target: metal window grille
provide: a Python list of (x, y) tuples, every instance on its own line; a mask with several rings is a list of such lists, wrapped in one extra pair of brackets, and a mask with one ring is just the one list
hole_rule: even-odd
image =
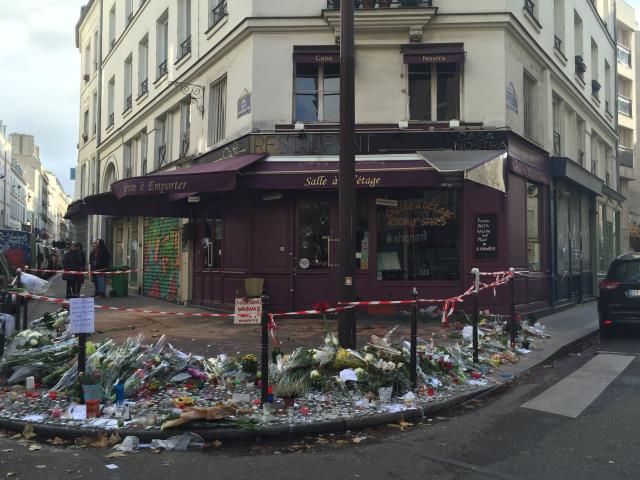
[(530, 15), (535, 17), (535, 2), (534, 4), (533, 0), (525, 0), (524, 4), (524, 8)]
[(148, 79), (146, 79), (142, 81), (140, 85), (140, 97), (148, 92)]
[(159, 168), (163, 166), (167, 163), (167, 148), (166, 144), (165, 144), (158, 146), (158, 166)]
[(554, 131), (553, 134), (553, 150), (554, 156), (558, 157), (562, 155), (561, 148), (561, 134), (558, 132)]
[(189, 149), (190, 139), (190, 130), (187, 130), (183, 132), (181, 139), (181, 147), (180, 149), (181, 157), (183, 157), (187, 155)]
[(132, 107), (132, 95), (130, 95), (126, 98), (125, 107), (125, 111), (127, 111), (131, 109)]
[(557, 50), (561, 51), (562, 49), (562, 40), (558, 35), (554, 35), (554, 48)]
[(188, 54), (191, 50), (191, 37), (190, 35), (182, 41), (181, 46), (181, 58)]
[(167, 74), (167, 59), (165, 59), (159, 63), (158, 66), (158, 78), (160, 78)]
[(212, 8), (211, 13), (210, 24), (210, 28), (220, 22), (227, 14), (227, 0), (221, 0)]
[(223, 77), (211, 86), (210, 93), (210, 105), (209, 110), (210, 114), (209, 123), (209, 143), (212, 145), (222, 141), (225, 137), (226, 110), (227, 94), (227, 78)]

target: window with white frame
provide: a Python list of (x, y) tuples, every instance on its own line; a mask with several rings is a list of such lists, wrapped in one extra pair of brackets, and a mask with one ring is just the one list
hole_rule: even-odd
[(598, 97), (600, 89), (599, 76), (599, 68), (598, 47), (596, 43), (592, 37), (591, 42), (591, 70), (592, 88), (592, 92), (593, 96)]
[(554, 0), (554, 45), (555, 49), (563, 53), (564, 53), (565, 49), (564, 45), (565, 33), (565, 17), (564, 13), (565, 7), (564, 0)]
[(111, 127), (114, 123), (115, 89), (115, 75), (109, 80), (108, 87), (108, 91), (107, 98), (108, 102), (107, 113), (107, 127)]
[(227, 14), (227, 0), (209, 0), (209, 28), (213, 27), (221, 21)]
[(189, 150), (190, 140), (190, 130), (191, 122), (190, 124), (191, 108), (191, 99), (192, 98), (188, 97), (180, 103), (180, 156), (181, 158), (187, 155)]
[(177, 57), (179, 59), (191, 52), (191, 0), (178, 0), (178, 36), (179, 46), (177, 50)]
[(577, 148), (577, 156), (576, 160), (579, 165), (585, 167), (586, 153), (586, 148), (585, 144), (586, 136), (586, 125), (584, 120), (577, 115), (576, 116), (576, 130), (577, 140), (576, 144)]
[(294, 93), (294, 122), (338, 122), (340, 106), (340, 63), (295, 63)]
[(562, 156), (562, 101), (558, 96), (554, 94), (552, 102), (552, 112), (553, 134), (553, 155), (557, 157)]
[(140, 161), (140, 174), (144, 176), (147, 172), (148, 167), (147, 163), (148, 151), (148, 134), (145, 128), (140, 135), (139, 141)]
[(92, 95), (92, 99), (91, 110), (92, 111), (91, 120), (92, 125), (91, 128), (91, 136), (95, 136), (97, 132), (97, 114), (98, 110), (97, 91), (94, 91)]
[(83, 117), (83, 133), (82, 137), (84, 142), (87, 142), (89, 135), (89, 124), (90, 112), (88, 107), (84, 112)]
[(85, 163), (81, 165), (80, 172), (80, 194), (81, 198), (84, 198), (86, 194), (87, 172), (87, 164)]
[(132, 20), (134, 15), (133, 8), (133, 0), (125, 0), (125, 25), (129, 25), (130, 24)]
[(129, 178), (133, 175), (132, 160), (132, 141), (124, 143), (123, 150), (123, 178)]
[(533, 140), (534, 132), (534, 107), (536, 79), (526, 71), (524, 71), (523, 78), (523, 108), (524, 130), (524, 135)]
[(111, 49), (115, 46), (116, 38), (116, 6), (115, 1), (109, 12), (109, 28), (108, 32), (109, 48)]
[(162, 167), (170, 162), (169, 133), (169, 128), (170, 116), (168, 113), (156, 119), (156, 164), (157, 168)]
[(157, 80), (167, 74), (168, 42), (168, 9), (158, 20), (156, 26), (156, 38), (157, 36), (156, 48)]
[(208, 144), (211, 146), (221, 141), (225, 138), (226, 118), (227, 90), (227, 79), (226, 75), (209, 86), (209, 93)]
[(149, 45), (149, 38), (147, 33), (139, 43), (138, 52), (138, 97), (140, 97), (148, 92), (148, 67)]
[(89, 42), (86, 46), (84, 56), (84, 75), (85, 81), (88, 81), (91, 73), (91, 49), (90, 44)]
[(598, 139), (596, 134), (592, 133), (590, 138), (591, 160), (590, 172), (598, 177), (598, 171), (599, 165), (598, 158), (599, 160), (598, 152), (599, 148), (598, 143)]
[(133, 102), (132, 91), (132, 83), (133, 79), (132, 68), (132, 54), (130, 54), (125, 61), (124, 66), (124, 102), (123, 111), (129, 111), (132, 107)]
[(460, 118), (460, 67), (458, 63), (427, 63), (423, 64), (408, 64), (409, 82), (409, 111), (411, 120), (432, 121), (446, 121)]
[(99, 58), (98, 57), (99, 51), (98, 53), (99, 47), (99, 35), (98, 31), (94, 31), (93, 42), (93, 68), (92, 73), (95, 73), (97, 71), (98, 67)]
[(612, 114), (612, 109), (611, 105), (612, 97), (612, 71), (609, 64), (605, 59), (605, 110), (607, 114)]

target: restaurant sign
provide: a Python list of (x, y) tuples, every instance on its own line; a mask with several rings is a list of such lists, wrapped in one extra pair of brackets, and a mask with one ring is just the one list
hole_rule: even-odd
[[(337, 174), (329, 175), (320, 174), (322, 175), (313, 175), (305, 177), (303, 186), (308, 188), (319, 187), (337, 187), (339, 183), (339, 178)], [(365, 187), (374, 188), (382, 185), (382, 178), (379, 176), (372, 176), (356, 174), (355, 179), (355, 183), (356, 187)]]
[(497, 214), (477, 214), (475, 217), (475, 259), (493, 259), (497, 258)]

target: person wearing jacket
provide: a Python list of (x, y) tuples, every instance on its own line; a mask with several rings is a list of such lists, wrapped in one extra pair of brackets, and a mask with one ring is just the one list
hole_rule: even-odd
[[(73, 243), (67, 252), (63, 255), (63, 269), (69, 271), (83, 271), (84, 267), (77, 244)], [(81, 285), (83, 281), (83, 274), (63, 273), (62, 279), (66, 281), (66, 299), (79, 297)]]
[[(100, 239), (94, 242), (93, 248), (90, 254), (90, 264), (92, 272), (104, 272), (108, 270), (111, 264), (111, 256), (106, 247), (104, 240)], [(106, 276), (101, 274), (93, 276), (95, 287), (95, 296), (105, 298), (106, 296)]]

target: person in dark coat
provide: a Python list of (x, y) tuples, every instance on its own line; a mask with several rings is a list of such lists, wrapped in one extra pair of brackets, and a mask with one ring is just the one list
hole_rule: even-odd
[[(76, 244), (72, 244), (70, 249), (63, 255), (63, 269), (69, 271), (82, 271), (83, 269), (80, 253)], [(66, 282), (66, 299), (78, 297), (80, 292), (81, 278), (82, 276), (75, 273), (63, 273), (63, 278)]]
[[(103, 272), (109, 270), (111, 263), (111, 256), (106, 247), (104, 240), (100, 239), (94, 242), (94, 247), (90, 254), (90, 264), (92, 272)], [(94, 276), (95, 288), (95, 296), (106, 298), (106, 275), (99, 274)]]

